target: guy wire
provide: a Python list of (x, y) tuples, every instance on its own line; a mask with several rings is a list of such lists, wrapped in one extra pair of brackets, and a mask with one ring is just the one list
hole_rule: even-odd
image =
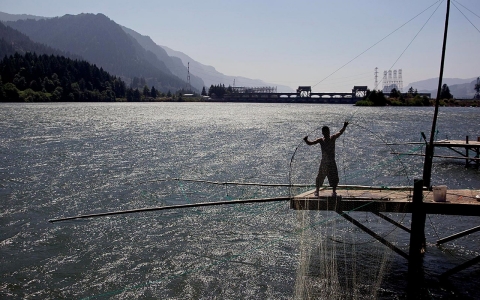
[(438, 0), (409, 20), (394, 30), (374, 44), (362, 52), (346, 63), (324, 78), (313, 86), (314, 87), (321, 83), (342, 69), (349, 64), (368, 51), (383, 41), (397, 31), (415, 19), (433, 6), (437, 3), (439, 2), (443, 2), (443, 0)]

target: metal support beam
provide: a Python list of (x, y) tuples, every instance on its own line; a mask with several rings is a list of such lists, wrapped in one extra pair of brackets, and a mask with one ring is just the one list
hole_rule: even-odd
[(411, 230), (403, 225), (388, 217), (378, 212), (372, 211), (372, 213), (398, 227), (409, 233), (411, 232)]
[(350, 222), (361, 229), (368, 234), (373, 237), (386, 246), (398, 254), (406, 259), (410, 258), (409, 257), (406, 253), (391, 243), (362, 224), (344, 212), (339, 212), (340, 215)]
[(445, 279), (447, 277), (463, 270), (467, 268), (476, 264), (480, 263), (480, 256), (477, 256), (477, 257), (462, 264), (449, 270), (444, 273), (440, 275), (441, 279)]
[(464, 236), (475, 232), (480, 231), (480, 226), (479, 226), (472, 228), (447, 237), (439, 240), (437, 240), (436, 245), (439, 245), (450, 241)]

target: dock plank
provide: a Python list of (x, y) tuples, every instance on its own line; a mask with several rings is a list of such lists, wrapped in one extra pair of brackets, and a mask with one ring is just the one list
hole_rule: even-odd
[[(337, 198), (331, 196), (331, 189), (320, 190), (319, 197), (314, 197), (314, 190), (309, 191), (294, 197), (291, 201), (291, 208), (298, 210), (319, 210), (344, 211), (360, 211), (383, 212), (408, 213), (412, 212), (412, 203), (413, 189), (337, 189)], [(423, 208), (427, 214), (461, 215), (470, 216), (480, 216), (480, 202), (476, 197), (480, 192), (480, 190), (458, 189), (453, 190), (447, 190), (446, 202), (435, 202), (433, 199), (433, 192), (429, 191), (423, 191)]]

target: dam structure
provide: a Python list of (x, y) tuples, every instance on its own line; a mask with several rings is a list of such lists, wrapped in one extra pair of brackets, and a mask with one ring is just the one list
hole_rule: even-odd
[(282, 93), (276, 92), (276, 88), (267, 87), (265, 88), (257, 88), (235, 87), (233, 89), (233, 93), (225, 94), (222, 98), (212, 99), (210, 101), (219, 102), (250, 102), (273, 103), (327, 103), (350, 104), (354, 104), (358, 101), (363, 99), (367, 94), (368, 86), (354, 86), (351, 92), (327, 92), (315, 93), (311, 91), (311, 86), (299, 86), (295, 93)]

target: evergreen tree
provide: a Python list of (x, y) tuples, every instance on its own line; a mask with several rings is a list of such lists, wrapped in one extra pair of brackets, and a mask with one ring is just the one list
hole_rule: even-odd
[(474, 95), (474, 99), (480, 99), (480, 77), (477, 77), (477, 83), (475, 85), (474, 89), (476, 92), (475, 97)]
[(146, 84), (143, 88), (143, 95), (145, 98), (150, 96), (151, 93), (150, 90)]
[(207, 94), (205, 86), (204, 85), (201, 93), (202, 96), (206, 96)]
[(156, 98), (157, 96), (157, 92), (154, 86), (153, 85), (150, 92), (150, 96), (153, 98)]
[[(124, 97), (125, 91), (125, 85), (123, 81), (109, 74), (102, 69), (90, 64), (86, 61), (74, 60), (59, 56), (38, 55), (27, 52), (24, 56), (17, 53), (8, 57), (6, 55), (0, 62), (0, 76), (3, 81), (2, 88), (5, 92), (6, 101), (111, 101), (117, 97)], [(7, 87), (4, 85), (11, 84)]]
[(118, 97), (125, 97), (126, 89), (125, 81), (124, 83), (120, 78), (115, 78), (114, 82), (113, 83), (113, 90), (117, 98)]
[(440, 93), (440, 99), (452, 99), (453, 97), (453, 96), (450, 92), (449, 88), (447, 84), (443, 84)]
[(6, 100), (5, 93), (3, 86), (3, 84), (0, 76), (0, 102), (4, 102)]
[(229, 91), (227, 90), (229, 89), (225, 88), (225, 85), (220, 84), (218, 85), (211, 85), (211, 86), (208, 93), (209, 96), (220, 98), (223, 98), (224, 94), (225, 94)]
[(366, 99), (367, 101), (371, 101), (375, 106), (385, 106), (387, 102), (386, 98), (382, 91), (378, 91), (374, 90), (372, 91), (367, 91), (367, 95), (368, 95)]
[(393, 88), (390, 93), (390, 98), (399, 98), (401, 95), (401, 93), (395, 88)]
[(139, 90), (137, 89), (136, 88), (133, 92), (133, 102), (140, 102), (141, 100), (141, 94)]
[(133, 102), (133, 90), (132, 88), (128, 88), (126, 91), (126, 98), (128, 102)]
[(411, 86), (408, 90), (407, 94), (411, 97), (412, 95), (413, 97), (414, 91), (413, 86), (412, 88)]

